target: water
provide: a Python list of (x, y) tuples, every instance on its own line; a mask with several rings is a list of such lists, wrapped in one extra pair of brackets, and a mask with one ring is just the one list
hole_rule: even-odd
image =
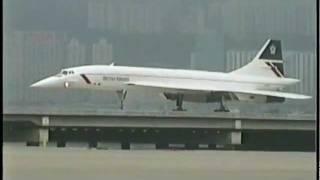
[(53, 180), (74, 179), (78, 180), (99, 179), (124, 180), (128, 179), (132, 180), (151, 179), (159, 180), (170, 179), (192, 180), (197, 179), (241, 180), (256, 179), (279, 179), (283, 180), (302, 179), (307, 180), (316, 178), (316, 168), (315, 153), (296, 152), (266, 152), (244, 151), (208, 151), (198, 150), (199, 151), (170, 150), (100, 150), (77, 147), (60, 148), (50, 147), (45, 148), (37, 147), (28, 147), (21, 145), (11, 145), (5, 144), (3, 148), (4, 164), (4, 179), (13, 180), (44, 180)]

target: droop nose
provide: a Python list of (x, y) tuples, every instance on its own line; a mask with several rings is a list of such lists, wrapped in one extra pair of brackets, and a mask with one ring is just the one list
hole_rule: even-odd
[(63, 87), (63, 82), (62, 84), (61, 80), (56, 77), (51, 77), (44, 79), (37, 82), (31, 85), (30, 87), (43, 88), (61, 87)]

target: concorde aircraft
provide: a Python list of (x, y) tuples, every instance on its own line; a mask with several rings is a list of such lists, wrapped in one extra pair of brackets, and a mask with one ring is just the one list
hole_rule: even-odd
[(44, 79), (31, 85), (31, 87), (46, 88), (90, 89), (95, 90), (105, 90), (117, 92), (121, 102), (121, 109), (123, 109), (123, 102), (125, 99), (128, 91), (135, 89), (157, 91), (166, 99), (176, 101), (176, 111), (183, 111), (183, 101), (205, 103), (216, 102), (220, 103), (220, 108), (214, 111), (230, 112), (223, 103), (226, 101), (239, 101), (259, 103), (280, 103), (284, 102), (286, 98), (293, 99), (306, 99), (311, 98), (310, 96), (285, 92), (280, 91), (285, 87), (299, 82), (299, 80), (285, 77), (284, 72), (281, 46), (281, 42), (277, 40), (268, 39), (261, 49), (251, 62), (240, 68), (228, 73), (192, 70), (154, 68), (118, 66), (113, 64), (107, 65), (89, 65), (62, 69), (60, 73)]

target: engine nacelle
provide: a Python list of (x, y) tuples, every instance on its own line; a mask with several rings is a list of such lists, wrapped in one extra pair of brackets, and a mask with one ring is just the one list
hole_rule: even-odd
[[(285, 98), (279, 97), (260, 95), (252, 95), (241, 93), (234, 93), (210, 92), (212, 93), (192, 94), (183, 94), (183, 99), (184, 101), (195, 102), (206, 102), (208, 103), (219, 102), (222, 96), (224, 97), (224, 101), (238, 101), (256, 103), (281, 103), (285, 101)], [(176, 100), (178, 94), (174, 93), (163, 93), (164, 97), (169, 100)]]
[(253, 95), (240, 93), (236, 93), (235, 95), (238, 99), (238, 101), (246, 102), (259, 103), (281, 103), (285, 101), (285, 98), (279, 97), (270, 96), (260, 95)]

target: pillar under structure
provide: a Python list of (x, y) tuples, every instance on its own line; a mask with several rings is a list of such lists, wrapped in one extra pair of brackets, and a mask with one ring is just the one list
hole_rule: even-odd
[(241, 145), (242, 143), (242, 135), (241, 131), (232, 131), (234, 132), (230, 132), (229, 135), (229, 144), (234, 145)]
[(242, 130), (241, 125), (241, 120), (235, 120), (235, 124), (234, 129), (236, 130), (234, 130), (230, 132), (229, 131), (228, 140), (229, 144), (234, 145), (241, 145), (242, 143), (242, 135), (241, 128)]
[(49, 139), (49, 129), (47, 128), (41, 128), (37, 131), (39, 131), (39, 140), (40, 144), (42, 147), (46, 147), (48, 143)]
[(27, 146), (39, 146), (46, 147), (49, 140), (49, 130), (48, 128), (44, 128), (40, 127), (41, 128), (33, 128), (29, 130), (28, 131), (25, 135), (27, 136), (25, 137), (27, 142)]
[(49, 117), (47, 116), (45, 116), (41, 118), (41, 125), (40, 127), (36, 127), (31, 129), (26, 133), (26, 137), (27, 145), (32, 145), (46, 147), (49, 140), (49, 127), (48, 129), (49, 123)]

